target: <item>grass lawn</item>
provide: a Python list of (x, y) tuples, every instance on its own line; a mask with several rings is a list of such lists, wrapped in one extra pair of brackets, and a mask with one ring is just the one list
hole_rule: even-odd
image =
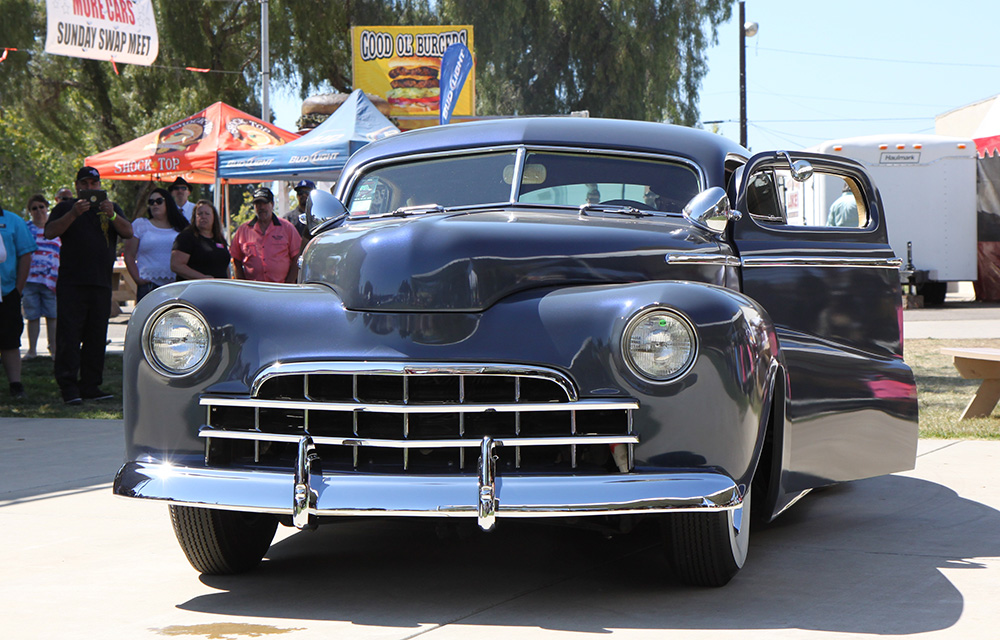
[[(951, 357), (939, 353), (942, 347), (1000, 347), (999, 340), (946, 340), (925, 339), (907, 341), (905, 348), (906, 360), (916, 373), (920, 419), (920, 436), (927, 438), (985, 439), (1000, 440), (1000, 410), (995, 410), (991, 417), (959, 421), (959, 416), (978, 387), (979, 381), (962, 379), (954, 368)], [(85, 402), (82, 406), (71, 407), (64, 405), (52, 375), (52, 361), (45, 357), (23, 362), (22, 376), (29, 398), (25, 401), (13, 402), (6, 393), (6, 381), (0, 388), (0, 417), (75, 418), (122, 419), (122, 363), (120, 354), (107, 354), (103, 388), (116, 396), (113, 400), (98, 402)]]
[(28, 396), (27, 400), (12, 401), (7, 391), (8, 385), (5, 377), (0, 377), (0, 417), (122, 419), (122, 355), (108, 353), (105, 360), (104, 381), (101, 388), (115, 396), (112, 400), (96, 402), (85, 402), (77, 406), (68, 406), (64, 404), (58, 387), (53, 376), (53, 362), (49, 357), (43, 356), (22, 362), (22, 379)]
[(932, 339), (906, 341), (904, 349), (905, 359), (915, 373), (918, 389), (918, 401), (920, 420), (920, 436), (928, 438), (981, 439), (1000, 440), (1000, 410), (995, 409), (990, 417), (960, 421), (959, 417), (977, 390), (981, 381), (962, 379), (953, 365), (953, 358), (939, 352), (944, 347), (989, 347), (1000, 348), (1000, 340), (976, 339), (946, 340)]

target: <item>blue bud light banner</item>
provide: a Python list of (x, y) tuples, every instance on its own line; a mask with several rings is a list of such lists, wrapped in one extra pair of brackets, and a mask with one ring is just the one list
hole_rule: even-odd
[(439, 123), (443, 125), (449, 123), (456, 103), (473, 65), (471, 53), (467, 46), (461, 43), (456, 43), (449, 46), (444, 53), (441, 62)]

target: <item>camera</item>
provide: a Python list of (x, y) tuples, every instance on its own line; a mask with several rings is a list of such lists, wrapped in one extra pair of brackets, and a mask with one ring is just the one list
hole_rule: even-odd
[(82, 199), (87, 200), (90, 204), (90, 210), (95, 211), (97, 210), (101, 202), (107, 200), (107, 192), (104, 190), (81, 190), (78, 194), (78, 199)]

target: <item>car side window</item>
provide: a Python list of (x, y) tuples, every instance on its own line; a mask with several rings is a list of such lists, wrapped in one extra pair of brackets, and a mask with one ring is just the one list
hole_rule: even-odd
[(762, 222), (772, 224), (785, 224), (786, 219), (783, 206), (779, 198), (778, 189), (773, 171), (766, 170), (755, 173), (748, 182), (747, 195), (747, 208), (751, 216)]
[(747, 190), (747, 211), (760, 224), (817, 228), (866, 228), (870, 218), (859, 186), (851, 177), (817, 171), (809, 178), (801, 182), (794, 180), (789, 170), (778, 168), (769, 168), (754, 173), (749, 180)]

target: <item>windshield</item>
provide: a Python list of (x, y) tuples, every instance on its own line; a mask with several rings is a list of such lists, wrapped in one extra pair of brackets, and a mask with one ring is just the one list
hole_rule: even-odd
[(564, 152), (527, 152), (520, 176), (515, 176), (516, 151), (417, 160), (374, 169), (359, 179), (348, 199), (348, 210), (355, 216), (386, 214), (403, 208), (436, 205), (447, 208), (512, 202), (513, 184), (517, 178), (516, 201), (520, 203), (578, 208), (584, 204), (633, 207), (641, 210), (679, 213), (685, 204), (700, 191), (700, 180), (695, 168), (679, 162), (632, 157)]

